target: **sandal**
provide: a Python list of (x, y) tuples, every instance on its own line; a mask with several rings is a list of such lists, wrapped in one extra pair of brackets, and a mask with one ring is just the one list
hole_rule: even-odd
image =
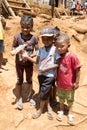
[(58, 112), (57, 119), (58, 121), (62, 121), (63, 111), (58, 111), (57, 114)]
[(24, 109), (23, 108), (22, 98), (19, 99), (18, 98), (16, 104), (18, 109), (20, 110)]
[(30, 98), (30, 102), (29, 100), (31, 106), (35, 106), (36, 104), (35, 100), (31, 99)]
[(39, 110), (35, 112), (32, 116), (33, 119), (35, 119), (39, 117), (40, 117), (41, 113)]
[(74, 119), (74, 115), (70, 114), (68, 114), (68, 124), (73, 125), (74, 125), (74, 121), (73, 123)]
[(49, 111), (47, 114), (49, 120), (53, 120), (53, 117), (51, 113)]

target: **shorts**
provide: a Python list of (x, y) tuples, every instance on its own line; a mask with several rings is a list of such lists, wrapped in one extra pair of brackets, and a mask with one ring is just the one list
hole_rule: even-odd
[(25, 69), (26, 79), (27, 83), (32, 85), (32, 80), (33, 70), (33, 66), (27, 66), (29, 65), (26, 66), (18, 64), (16, 64), (16, 68), (17, 76), (17, 85), (22, 85), (23, 84), (24, 76), (23, 78), (24, 71)]
[(64, 103), (66, 99), (68, 105), (70, 106), (73, 105), (74, 99), (75, 90), (65, 90), (58, 87), (58, 93), (59, 101), (60, 103)]
[(3, 53), (5, 48), (4, 45), (4, 41), (2, 40), (0, 40), (0, 53)]
[(39, 92), (39, 96), (40, 100), (48, 100), (48, 99), (50, 96), (51, 91), (54, 78), (55, 77), (48, 77), (43, 75), (39, 75), (38, 77), (39, 85), (40, 85)]

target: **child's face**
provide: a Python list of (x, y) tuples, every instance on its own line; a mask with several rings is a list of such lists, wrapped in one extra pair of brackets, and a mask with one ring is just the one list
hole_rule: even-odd
[(22, 22), (21, 25), (21, 30), (24, 36), (26, 36), (30, 34), (31, 29), (32, 29), (30, 24), (28, 23), (30, 22)]
[(42, 36), (42, 41), (45, 46), (48, 47), (53, 44), (53, 36), (51, 37), (46, 36)]
[(60, 41), (56, 41), (56, 45), (57, 49), (60, 54), (63, 54), (67, 52), (70, 45), (70, 44), (65, 41), (67, 40), (62, 40)]

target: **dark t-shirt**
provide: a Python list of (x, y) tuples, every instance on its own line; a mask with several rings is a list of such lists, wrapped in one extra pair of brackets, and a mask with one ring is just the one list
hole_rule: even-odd
[[(28, 55), (31, 55), (33, 52), (35, 48), (35, 45), (38, 44), (38, 40), (37, 39), (34, 35), (30, 34), (29, 35), (25, 40), (25, 38), (21, 32), (20, 34), (18, 34), (15, 36), (14, 37), (13, 43), (12, 47), (15, 48), (13, 47), (18, 47), (18, 46), (23, 44), (27, 44), (27, 46), (23, 49), (27, 51)], [(23, 60), (20, 61), (19, 54), (16, 54), (16, 59), (15, 60), (16, 64), (25, 65), (33, 65), (33, 63), (28, 60), (27, 61)]]

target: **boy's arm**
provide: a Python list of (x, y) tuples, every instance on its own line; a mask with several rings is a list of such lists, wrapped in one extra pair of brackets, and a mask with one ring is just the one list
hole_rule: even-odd
[(56, 70), (58, 66), (59, 59), (58, 58), (55, 62), (55, 64), (47, 67), (45, 68), (43, 68), (39, 71), (42, 73), (46, 72), (50, 70), (55, 69)]
[(35, 45), (35, 50), (33, 54), (30, 55), (31, 58), (32, 56), (32, 58), (36, 56), (37, 51), (39, 48), (38, 44)]
[(77, 89), (79, 86), (80, 74), (80, 68), (77, 68), (76, 71), (76, 82), (74, 84), (74, 89)]
[(38, 70), (42, 73), (46, 72), (53, 69), (55, 69), (59, 66), (56, 64), (53, 65), (45, 68), (44, 68), (40, 70)]
[(33, 58), (29, 56), (28, 55), (26, 52), (26, 50), (22, 55), (23, 58), (28, 60), (32, 62), (33, 63), (38, 64), (38, 59), (39, 57), (38, 56), (34, 58)]

